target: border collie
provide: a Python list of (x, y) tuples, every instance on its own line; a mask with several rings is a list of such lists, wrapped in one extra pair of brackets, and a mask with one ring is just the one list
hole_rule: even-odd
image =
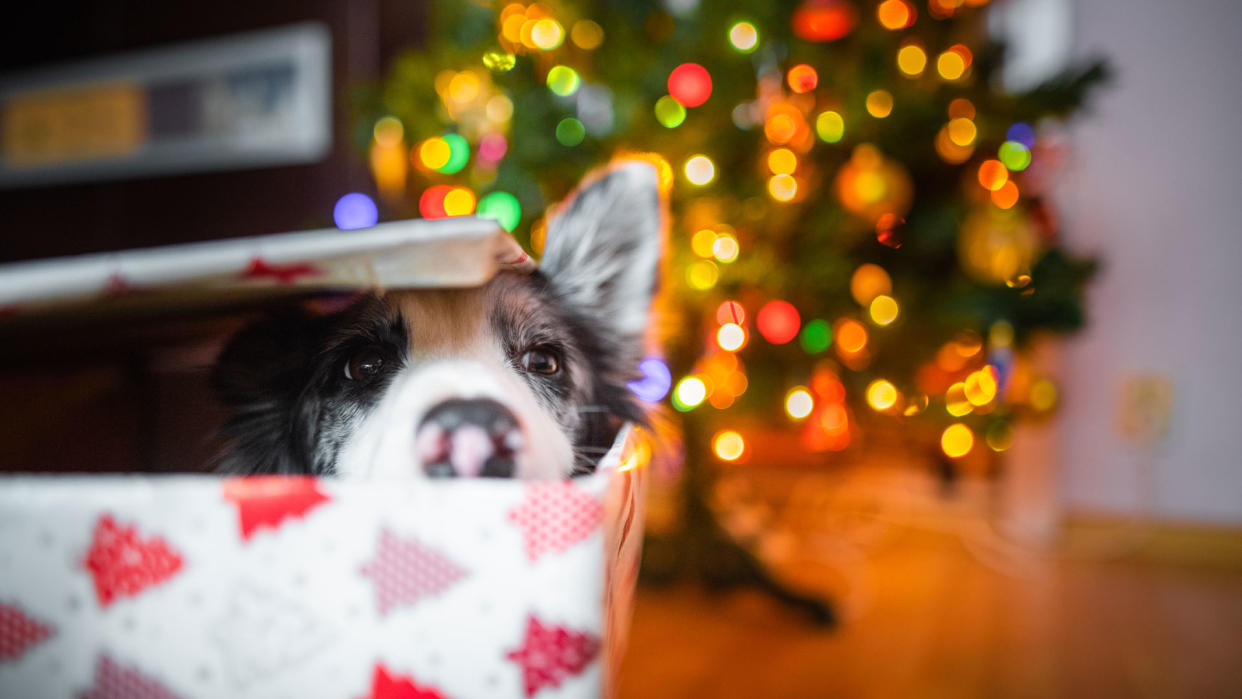
[(369, 476), (557, 478), (592, 471), (625, 421), (642, 421), (643, 411), (626, 384), (635, 377), (658, 275), (662, 210), (654, 167), (629, 161), (587, 179), (571, 197), (548, 213), (545, 251), (537, 270), (503, 271), (479, 289), (411, 290), (367, 294), (343, 311), (318, 315), (303, 310), (275, 315), (242, 330), (222, 351), (211, 379), (230, 414), (221, 431), (228, 443), (220, 465), (223, 472)]

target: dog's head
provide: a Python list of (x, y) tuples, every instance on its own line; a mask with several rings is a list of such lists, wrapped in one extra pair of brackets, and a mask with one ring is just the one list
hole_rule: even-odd
[(630, 163), (589, 181), (548, 217), (544, 257), (535, 273), (504, 271), (480, 289), (412, 290), (367, 295), (343, 311), (322, 316), (300, 311), (277, 315), (241, 331), (222, 352), (212, 379), (231, 414), (222, 431), (230, 443), (221, 467), (233, 473), (271, 473), (508, 476), (545, 479), (591, 470), (625, 420), (642, 420), (642, 411), (625, 384), (635, 377), (659, 266), (661, 212), (655, 171), (644, 163)]

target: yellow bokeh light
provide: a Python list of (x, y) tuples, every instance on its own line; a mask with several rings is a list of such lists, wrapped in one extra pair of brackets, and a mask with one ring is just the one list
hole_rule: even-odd
[(965, 424), (955, 423), (944, 430), (941, 437), (941, 447), (946, 456), (953, 458), (959, 458), (966, 455), (972, 450), (974, 443), (974, 436), (971, 430)]
[(376, 121), (373, 130), (373, 136), (376, 143), (381, 146), (386, 147), (393, 147), (398, 145), (402, 140), (404, 133), (402, 122), (394, 116), (386, 116)]
[(1002, 452), (1012, 447), (1013, 435), (1012, 429), (1007, 423), (999, 422), (990, 426), (987, 430), (985, 436), (985, 440), (989, 448), (997, 452)]
[(455, 187), (445, 194), (443, 202), (444, 211), (449, 216), (458, 216), (467, 215), (473, 213), (476, 205), (476, 197), (472, 191), (463, 187)]
[(954, 382), (946, 392), (945, 398), (946, 402), (946, 410), (951, 416), (960, 417), (970, 413), (974, 407), (967, 399), (965, 393), (965, 386), (964, 382)]
[(466, 70), (454, 75), (448, 86), (449, 99), (458, 104), (465, 104), (473, 101), (479, 96), (481, 84), (478, 76), (473, 72)]
[(977, 128), (973, 121), (969, 118), (959, 117), (950, 120), (947, 126), (949, 138), (956, 145), (964, 147), (973, 145), (977, 136)]
[(732, 234), (726, 233), (721, 233), (716, 237), (712, 247), (712, 254), (719, 262), (726, 263), (730, 263), (734, 261), (738, 258), (740, 251), (740, 247), (738, 241)]
[(687, 266), (686, 271), (686, 275), (687, 283), (693, 288), (700, 291), (712, 288), (717, 283), (719, 276), (719, 271), (715, 263), (707, 260), (699, 260)]
[(897, 63), (900, 70), (905, 74), (912, 77), (921, 76), (925, 69), (927, 61), (927, 56), (923, 48), (915, 44), (908, 44), (899, 49), (897, 56)]
[(998, 388), (994, 369), (990, 365), (969, 374), (964, 382), (964, 395), (973, 406), (982, 406), (991, 402), (996, 396)]
[(520, 12), (510, 15), (503, 20), (501, 24), (501, 34), (504, 39), (514, 44), (520, 43), (522, 36), (522, 29), (526, 22), (526, 17)]
[(743, 455), (745, 447), (744, 439), (738, 432), (727, 430), (717, 433), (713, 438), (713, 450), (718, 458), (727, 461), (734, 461), (738, 459)]
[(850, 285), (851, 295), (860, 306), (869, 306), (873, 299), (880, 295), (888, 295), (892, 293), (892, 284), (890, 276), (883, 268), (876, 264), (866, 263), (857, 268), (851, 278)]
[(679, 382), (675, 390), (676, 399), (683, 405), (687, 407), (692, 408), (702, 403), (707, 396), (707, 391), (705, 383), (699, 377), (691, 376), (683, 379)]
[(1009, 174), (1007, 168), (999, 160), (991, 159), (983, 162), (980, 166), (978, 172), (978, 180), (983, 187), (990, 191), (996, 191), (1002, 188), (1008, 180)]
[(879, 325), (886, 326), (892, 323), (898, 317), (899, 307), (895, 299), (890, 296), (883, 294), (879, 294), (871, 302), (869, 306), (869, 313), (873, 321)]
[(420, 162), (427, 168), (435, 170), (445, 166), (451, 157), (451, 149), (447, 141), (439, 137), (434, 137), (426, 140), (419, 147), (418, 154)]
[(1008, 180), (998, 189), (991, 192), (990, 196), (993, 203), (1000, 209), (1010, 209), (1016, 204), (1019, 198), (1019, 190), (1016, 184), (1012, 180)]
[(684, 166), (684, 172), (687, 179), (693, 184), (701, 186), (709, 183), (714, 179), (715, 173), (714, 163), (705, 155), (695, 155), (688, 159)]
[(877, 8), (877, 16), (882, 26), (890, 30), (897, 30), (910, 26), (914, 20), (914, 10), (903, 0), (884, 0)]
[(893, 109), (893, 97), (888, 91), (880, 89), (873, 91), (867, 95), (866, 102), (866, 108), (869, 114), (877, 118), (885, 118), (889, 116)]
[(889, 381), (882, 379), (878, 379), (871, 382), (868, 386), (866, 392), (868, 404), (876, 411), (883, 411), (889, 409), (896, 403), (898, 396), (895, 386)]
[(814, 400), (810, 392), (804, 386), (796, 386), (789, 391), (786, 395), (785, 402), (785, 409), (788, 415), (797, 420), (802, 419), (810, 415), (814, 408)]
[(769, 193), (776, 201), (786, 202), (791, 200), (797, 195), (797, 181), (791, 175), (785, 174), (779, 174), (769, 178), (768, 187)]
[(951, 49), (945, 51), (940, 54), (937, 60), (937, 70), (941, 77), (946, 80), (951, 81), (957, 80), (963, 76), (967, 67), (967, 62), (961, 54)]
[(729, 39), (731, 44), (738, 50), (744, 52), (748, 52), (754, 49), (758, 42), (758, 33), (754, 25), (748, 22), (740, 22), (733, 25), (729, 33)]
[(691, 248), (695, 255), (704, 258), (712, 258), (714, 255), (714, 248), (716, 239), (718, 234), (713, 229), (701, 229), (694, 234), (691, 239)]
[(945, 162), (952, 164), (959, 164), (968, 161), (975, 151), (974, 146), (960, 146), (954, 143), (949, 134), (947, 125), (940, 129), (935, 140), (935, 147), (938, 154)]
[(602, 45), (604, 38), (604, 30), (599, 24), (591, 20), (585, 19), (575, 22), (570, 31), (570, 37), (573, 44), (582, 50), (593, 50)]
[(509, 98), (503, 95), (495, 95), (487, 101), (485, 108), (485, 112), (488, 118), (493, 122), (502, 123), (508, 122), (513, 113), (513, 103)]
[(735, 323), (726, 323), (719, 328), (716, 336), (717, 344), (723, 349), (731, 352), (740, 349), (745, 343), (746, 336), (745, 331), (741, 326)]
[(549, 18), (543, 18), (536, 21), (530, 30), (531, 43), (537, 48), (543, 50), (550, 50), (560, 46), (564, 37), (563, 27), (556, 20)]
[(773, 150), (768, 154), (767, 163), (769, 170), (774, 174), (780, 175), (781, 174), (790, 175), (794, 173), (798, 164), (798, 159), (796, 154), (791, 150), (787, 148), (778, 148)]
[(1030, 388), (1029, 399), (1030, 405), (1035, 409), (1041, 412), (1045, 412), (1051, 410), (1057, 402), (1057, 390), (1054, 384), (1047, 379), (1040, 379), (1032, 384)]

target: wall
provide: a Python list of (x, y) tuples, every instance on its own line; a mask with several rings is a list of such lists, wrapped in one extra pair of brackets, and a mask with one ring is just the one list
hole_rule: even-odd
[[(1075, 56), (1104, 55), (1112, 60), (1118, 77), (1089, 114), (1073, 124), (1067, 172), (1058, 196), (1066, 238), (1076, 249), (1101, 253), (1105, 268), (1090, 292), (1090, 327), (1064, 347), (1060, 486), (1066, 507), (1081, 510), (1141, 510), (1160, 518), (1242, 524), (1242, 462), (1238, 440), (1242, 433), (1242, 371), (1237, 353), (1242, 345), (1242, 296), (1235, 285), (1242, 267), (1242, 194), (1237, 169), (1242, 160), (1242, 140), (1239, 136), (1242, 82), (1237, 73), (1242, 22), (1242, 2), (1212, 0), (1172, 3), (1162, 0), (1083, 0), (1073, 5), (1073, 49)], [(1123, 440), (1118, 427), (1123, 382), (1136, 374), (1167, 375), (1172, 388), (1169, 431), (1149, 454)], [(1150, 488), (1143, 485), (1143, 472), (1150, 471)]]

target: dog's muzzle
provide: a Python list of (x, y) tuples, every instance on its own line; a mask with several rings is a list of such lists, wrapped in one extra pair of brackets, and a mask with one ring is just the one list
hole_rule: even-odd
[(525, 443), (519, 423), (511, 411), (499, 402), (489, 399), (450, 399), (435, 405), (428, 411), (416, 429), (414, 447), (427, 475), (431, 477), (512, 477), (516, 470), (515, 458)]

